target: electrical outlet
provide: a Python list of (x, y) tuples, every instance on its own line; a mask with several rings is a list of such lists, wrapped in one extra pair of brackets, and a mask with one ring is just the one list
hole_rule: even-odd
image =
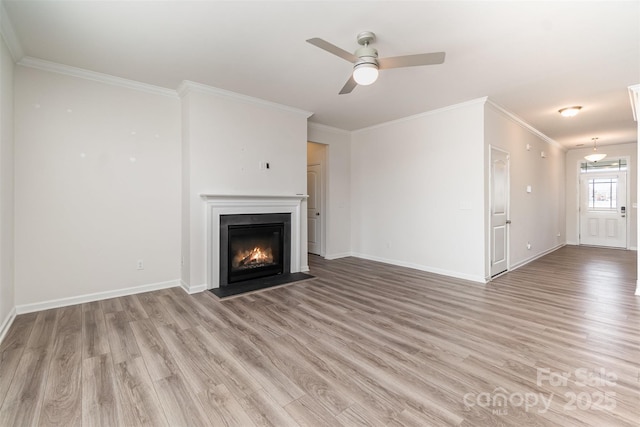
[(528, 242), (527, 243), (527, 247), (526, 245), (527, 249), (527, 250), (531, 250), (532, 245)]
[(143, 270), (144, 268), (144, 261), (141, 259), (137, 261), (137, 270)]

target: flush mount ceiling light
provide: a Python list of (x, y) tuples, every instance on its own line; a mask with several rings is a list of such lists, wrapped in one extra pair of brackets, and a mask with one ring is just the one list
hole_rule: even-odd
[(590, 162), (597, 162), (605, 158), (606, 154), (597, 152), (597, 142), (598, 138), (594, 137), (593, 139), (592, 137), (593, 145), (593, 153), (589, 155), (585, 156), (585, 159)]
[(580, 111), (582, 107), (580, 106), (571, 106), (573, 107), (569, 107), (563, 108), (557, 111), (564, 117), (573, 117), (577, 115)]

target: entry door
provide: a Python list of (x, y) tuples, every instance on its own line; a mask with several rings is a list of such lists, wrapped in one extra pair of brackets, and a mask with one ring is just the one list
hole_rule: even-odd
[(580, 244), (621, 248), (627, 248), (626, 173), (622, 172), (613, 173), (583, 174), (580, 177)]
[(509, 157), (508, 153), (492, 148), (491, 151), (490, 186), (491, 204), (491, 224), (490, 228), (491, 240), (491, 277), (495, 276), (508, 270), (508, 225), (510, 222), (508, 218), (509, 204)]
[(322, 233), (321, 213), (322, 175), (321, 165), (317, 164), (313, 165), (308, 165), (307, 172), (307, 187), (308, 201), (307, 199), (308, 213), (307, 221), (308, 227), (308, 252), (314, 254), (321, 255)]

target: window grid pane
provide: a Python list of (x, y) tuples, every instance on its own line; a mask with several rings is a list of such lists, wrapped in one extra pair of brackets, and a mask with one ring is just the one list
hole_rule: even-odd
[(580, 166), (580, 173), (591, 173), (621, 171), (627, 171), (627, 163), (625, 159), (612, 159), (591, 163), (593, 162), (582, 162)]
[(598, 179), (594, 178), (589, 180), (589, 210), (617, 210), (617, 178)]

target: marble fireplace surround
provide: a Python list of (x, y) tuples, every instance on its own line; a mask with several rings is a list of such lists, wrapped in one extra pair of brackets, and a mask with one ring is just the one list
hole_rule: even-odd
[(206, 225), (207, 242), (206, 246), (207, 272), (207, 289), (219, 288), (220, 282), (220, 215), (233, 214), (291, 213), (291, 258), (290, 263), (291, 273), (301, 272), (301, 209), (302, 201), (307, 199), (307, 195), (234, 195), (200, 194), (201, 198), (206, 202)]

